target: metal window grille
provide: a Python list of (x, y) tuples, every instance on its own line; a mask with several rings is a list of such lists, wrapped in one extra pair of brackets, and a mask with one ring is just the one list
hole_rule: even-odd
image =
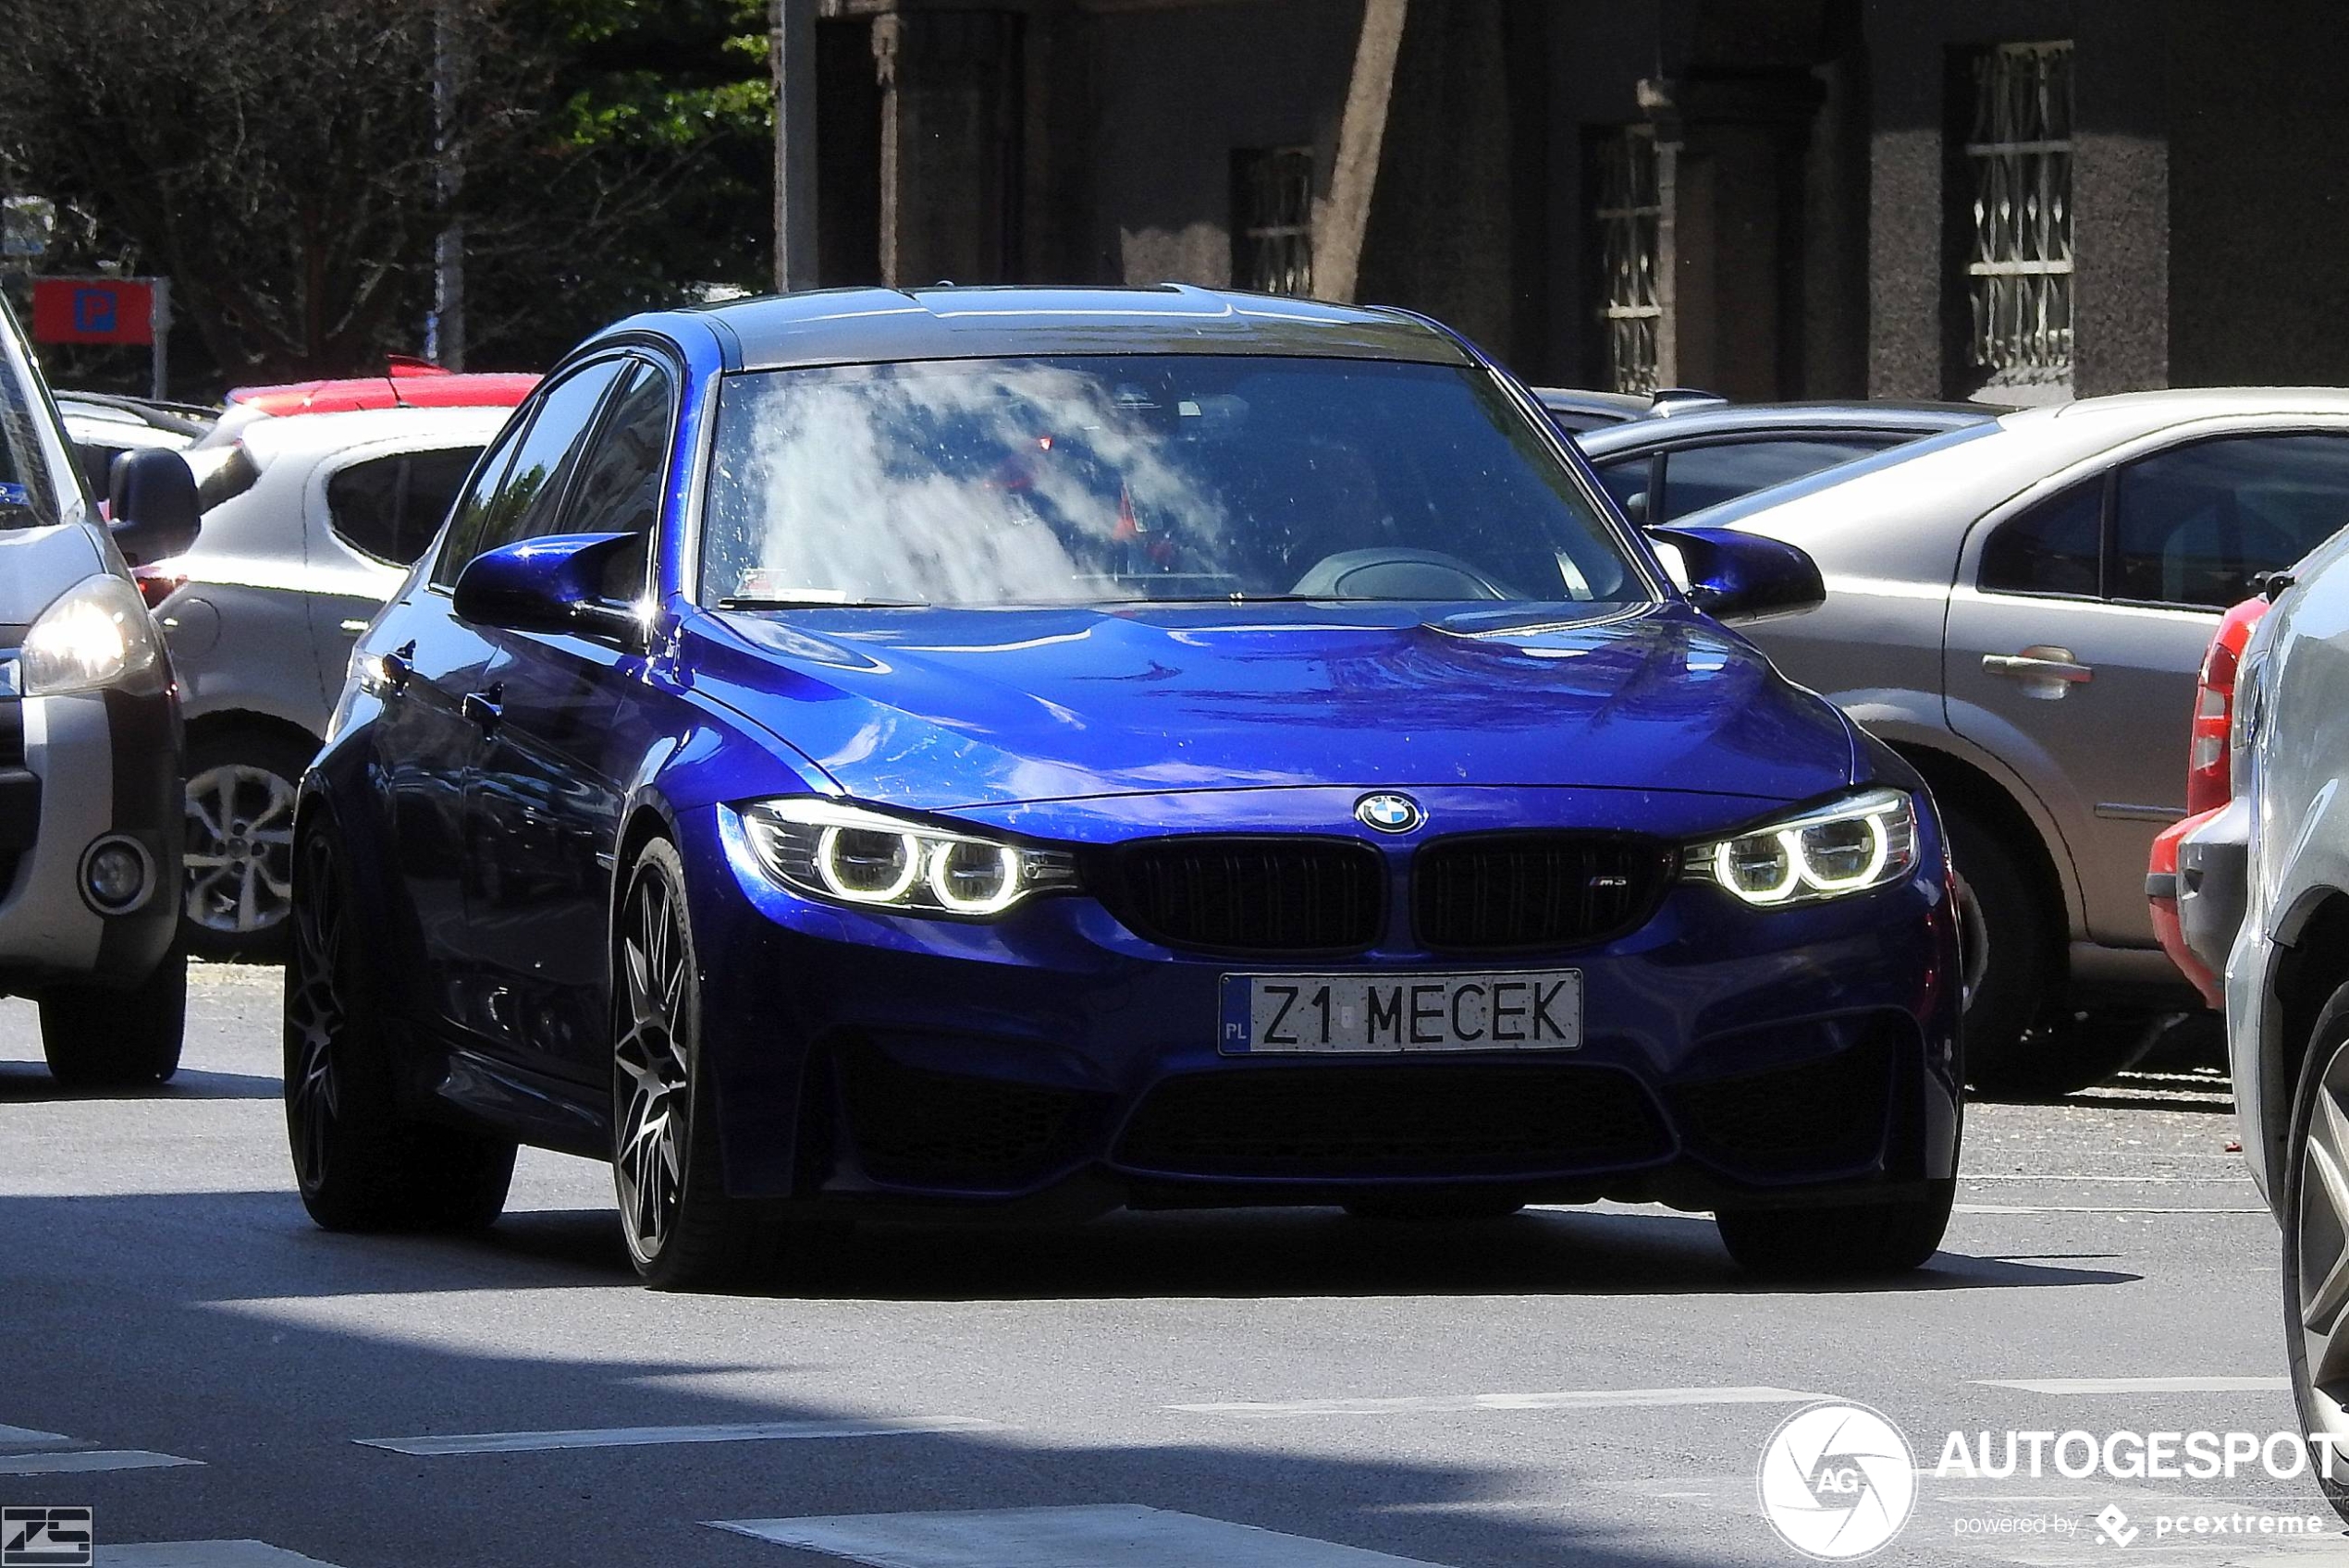
[(1599, 236), (1601, 300), (1597, 312), (1605, 353), (1605, 374), (1607, 386), (1620, 392), (1649, 393), (1656, 389), (1663, 311), (1658, 288), (1661, 198), (1654, 127), (1631, 125), (1595, 142), (1597, 204), (1593, 214)]
[(2074, 260), (2072, 221), (2072, 44), (2058, 42), (1995, 46), (1976, 57), (1974, 120), (1964, 148), (1974, 179), (1972, 252), (1965, 270), (1972, 313), (1971, 361), (1990, 386), (2069, 386), (2073, 358)]
[(1312, 290), (1311, 211), (1313, 162), (1310, 148), (1241, 150), (1233, 155), (1233, 186), (1236, 201), (1233, 229), (1233, 277), (1236, 288), (1267, 293), (1307, 297)]

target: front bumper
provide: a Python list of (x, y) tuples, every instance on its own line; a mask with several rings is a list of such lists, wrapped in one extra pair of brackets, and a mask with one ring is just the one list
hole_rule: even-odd
[[(111, 691), (0, 701), (0, 989), (27, 994), (53, 982), (134, 985), (145, 979), (168, 947), (177, 925), (184, 811), (179, 780), (180, 735), (176, 699), (168, 689), (144, 695)], [(103, 915), (82, 895), (82, 861), (95, 842), (116, 835), (129, 839), (145, 852), (151, 882), (143, 902), (128, 913)]]
[[(1377, 1190), (1477, 1187), (1544, 1202), (1658, 1201), (1691, 1209), (1870, 1202), (1912, 1195), (1955, 1176), (1961, 1121), (1956, 937), (1937, 824), (1925, 814), (1916, 877), (1866, 895), (1803, 909), (1757, 912), (1710, 888), (1681, 886), (1631, 935), (1580, 950), (1478, 959), (1413, 950), (1405, 937), (1342, 963), (1194, 956), (1144, 942), (1084, 896), (1037, 900), (995, 923), (971, 924), (873, 914), (797, 898), (765, 880), (713, 808), (679, 823), (704, 970), (703, 1060), (715, 1073), (728, 1187), (738, 1195), (969, 1205), (1190, 1207), (1339, 1202)], [(1575, 1050), (1268, 1059), (1218, 1053), (1219, 984), (1224, 974), (1347, 969), (1476, 973), (1562, 968), (1583, 973), (1585, 1038)]]

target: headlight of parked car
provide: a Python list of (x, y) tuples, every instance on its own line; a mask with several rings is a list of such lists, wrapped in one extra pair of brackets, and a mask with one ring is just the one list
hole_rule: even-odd
[(1035, 848), (938, 827), (820, 797), (756, 802), (741, 812), (750, 843), (769, 874), (794, 889), (834, 900), (912, 913), (983, 917), (1000, 914), (1029, 896), (1076, 886), (1076, 860), (1065, 851)]
[(160, 690), (164, 665), (159, 637), (145, 603), (134, 584), (108, 573), (85, 578), (51, 603), (29, 628), (21, 646), (18, 669), (19, 691), (26, 696), (55, 695), (116, 686), (138, 690)]
[(1914, 805), (1906, 791), (1877, 788), (1796, 815), (1732, 838), (1691, 845), (1684, 851), (1683, 879), (1715, 883), (1751, 905), (1771, 907), (1814, 902), (1862, 892), (1900, 881), (1914, 869), (1918, 855)]

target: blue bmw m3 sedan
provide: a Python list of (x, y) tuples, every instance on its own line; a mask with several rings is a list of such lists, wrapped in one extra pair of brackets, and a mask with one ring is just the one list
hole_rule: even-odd
[(1961, 1126), (1957, 940), (1942, 833), (1920, 779), (1823, 700), (1789, 683), (1726, 622), (1815, 605), (1818, 573), (1797, 550), (1751, 535), (1630, 529), (1522, 387), (1453, 332), (1407, 312), (1174, 288), (828, 291), (632, 318), (560, 363), (481, 458), (436, 545), (359, 643), (328, 740), (301, 788), (285, 1025), (287, 1120), (302, 1199), (319, 1224), (350, 1231), (481, 1226), (501, 1209), (518, 1142), (609, 1159), (629, 1256), (654, 1286), (716, 1284), (867, 1214), (1339, 1205), (1370, 1221), (1500, 1216), (1527, 1204), (1638, 1200), (1715, 1213), (1727, 1248), (1749, 1268), (1825, 1274), (1909, 1269), (1932, 1256), (1949, 1213)]

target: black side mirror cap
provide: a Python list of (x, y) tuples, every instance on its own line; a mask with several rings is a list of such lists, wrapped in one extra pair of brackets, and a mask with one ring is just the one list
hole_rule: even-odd
[(1675, 547), (1686, 570), (1690, 603), (1716, 619), (1727, 621), (1755, 619), (1813, 609), (1826, 602), (1825, 583), (1814, 561), (1800, 547), (1763, 535), (1716, 528), (1656, 526), (1647, 531), (1655, 542)]
[(131, 565), (144, 565), (182, 554), (193, 545), (201, 530), (201, 506), (195, 475), (185, 459), (174, 450), (139, 447), (117, 456), (109, 474), (110, 530), (115, 542)]

